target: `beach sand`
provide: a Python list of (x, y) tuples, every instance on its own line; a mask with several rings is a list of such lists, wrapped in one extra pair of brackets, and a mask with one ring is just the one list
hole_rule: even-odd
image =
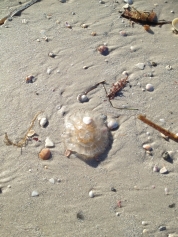
[[(178, 144), (171, 140), (167, 141), (162, 138), (159, 132), (137, 119), (138, 114), (145, 114), (151, 120), (174, 133), (178, 132), (177, 106), (178, 78), (177, 35), (173, 34), (171, 24), (151, 27), (152, 33), (145, 31), (141, 25), (137, 24), (132, 28), (129, 20), (120, 17), (119, 10), (123, 10), (124, 1), (117, 1), (107, 0), (102, 4), (95, 0), (91, 1), (82, 0), (78, 1), (70, 0), (63, 3), (57, 0), (41, 0), (23, 11), (20, 16), (15, 16), (0, 27), (1, 57), (1, 65), (0, 82), (1, 86), (0, 99), (0, 145), (1, 149), (0, 164), (0, 232), (3, 237), (21, 236), (62, 237), (97, 236), (106, 237), (123, 236), (130, 237), (148, 236), (155, 237), (178, 236)], [(78, 158), (73, 154), (68, 158), (64, 156), (65, 147), (61, 136), (65, 129), (64, 123), (66, 115), (82, 110), (94, 111), (113, 119), (119, 122), (119, 128), (112, 132), (113, 141), (111, 147), (103, 161), (90, 165)], [(133, 0), (135, 9), (151, 11), (153, 8), (159, 19), (172, 20), (178, 16), (178, 0), (164, 1), (160, 0), (154, 1)], [(123, 71), (129, 72), (129, 83), (112, 101), (114, 106), (121, 107), (135, 108), (139, 110), (116, 109), (111, 106), (102, 85), (88, 93), (89, 102), (79, 103), (77, 96), (87, 88), (105, 79), (107, 92), (111, 88), (113, 83), (124, 77)], [(39, 126), (37, 119), (33, 128), (39, 136), (39, 141), (32, 140), (22, 149), (15, 146), (5, 146), (3, 134), (7, 133), (10, 139), (16, 142), (22, 138), (28, 129), (33, 118), (39, 111), (43, 111), (49, 122), (45, 128)], [(44, 161), (38, 158), (38, 154), (45, 145), (45, 137), (49, 137), (55, 143), (55, 147), (51, 149), (52, 159)], [(8, 14), (10, 10), (20, 6), (19, 1), (13, 0), (5, 0), (0, 2), (0, 19)], [(97, 47), (105, 43), (109, 49), (109, 54), (104, 56), (97, 52)], [(165, 166), (170, 173), (161, 174), (152, 170), (156, 164), (160, 169)], [(169, 151), (173, 163), (163, 160), (162, 155), (165, 151)], [(150, 155), (141, 147), (146, 143), (150, 144), (153, 150)], [(25, 77), (32, 75), (37, 79), (32, 83), (26, 83)], [(145, 90), (146, 84), (152, 84), (155, 89), (151, 92)], [(135, 66), (139, 63), (144, 63), (146, 67), (142, 70)], [(92, 188), (95, 198), (89, 198), (89, 192)], [(40, 196), (32, 197), (32, 191), (37, 191)], [(53, 59), (47, 55), (52, 52), (57, 56)], [(120, 31), (125, 31), (128, 36), (121, 36)], [(87, 24), (88, 28), (82, 28), (81, 24)], [(156, 62), (157, 66), (151, 66), (150, 62)], [(160, 226), (166, 227), (166, 230), (159, 230)], [(66, 22), (71, 25), (71, 29), (66, 27)], [(171, 70), (166, 69), (167, 64), (171, 66)], [(54, 178), (54, 183), (49, 182), (50, 178)], [(96, 36), (92, 36), (91, 32), (96, 32)], [(110, 190), (113, 186), (115, 192)]]

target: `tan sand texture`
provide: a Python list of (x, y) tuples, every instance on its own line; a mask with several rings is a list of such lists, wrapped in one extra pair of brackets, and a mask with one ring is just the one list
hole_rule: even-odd
[[(162, 237), (178, 236), (178, 143), (170, 139), (164, 139), (157, 130), (144, 123), (136, 117), (140, 114), (145, 114), (150, 120), (175, 134), (178, 133), (178, 104), (177, 100), (178, 86), (178, 36), (172, 32), (172, 25), (150, 26), (151, 31), (146, 31), (143, 26), (120, 17), (119, 11), (123, 11), (124, 1), (107, 0), (103, 2), (96, 0), (69, 0), (65, 2), (57, 0), (40, 0), (0, 26), (0, 50), (1, 54), (0, 73), (0, 145), (1, 149), (0, 162), (0, 235), (4, 237), (20, 236), (63, 237), (99, 236), (104, 237), (137, 237), (141, 236)], [(93, 160), (90, 164), (73, 154), (68, 158), (64, 156), (65, 150), (62, 135), (65, 131), (65, 124), (66, 116), (83, 110), (90, 111), (91, 117), (94, 112), (100, 114), (106, 121), (113, 119), (119, 123), (119, 128), (111, 131), (112, 138), (110, 148), (101, 157), (101, 162)], [(154, 10), (159, 20), (171, 21), (178, 16), (178, 1), (133, 0), (133, 6), (141, 11), (149, 11)], [(105, 88), (108, 93), (113, 84), (126, 77), (128, 73), (128, 83), (111, 101), (114, 107), (121, 108), (134, 108), (139, 110), (116, 109), (112, 107), (107, 96), (102, 84), (87, 93), (88, 101), (81, 103), (77, 100), (77, 96), (99, 82), (105, 81)], [(27, 144), (21, 148), (11, 145), (7, 146), (4, 142), (5, 132), (11, 141), (18, 143), (26, 134), (34, 117), (39, 111), (43, 111), (35, 121), (32, 127), (36, 134), (34, 138), (28, 138)], [(11, 12), (29, 1), (24, 0), (20, 2), (16, 0), (2, 0), (0, 4), (0, 20)], [(39, 152), (45, 147), (45, 141), (47, 137), (54, 143), (54, 147), (49, 148), (52, 155), (49, 160), (43, 160), (38, 157)], [(108, 55), (102, 55), (97, 49), (101, 45), (108, 46)], [(48, 122), (44, 126), (40, 123), (40, 119), (45, 117)], [(146, 150), (142, 147), (147, 143), (151, 148)], [(167, 170), (166, 174), (161, 174), (159, 170)]]

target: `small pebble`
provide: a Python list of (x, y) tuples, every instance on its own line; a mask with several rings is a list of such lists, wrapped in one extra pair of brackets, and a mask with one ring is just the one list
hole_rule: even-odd
[(111, 187), (111, 191), (114, 192), (116, 192), (116, 189), (113, 187)]
[(88, 28), (88, 25), (86, 24), (82, 24), (81, 27), (84, 28)]
[(154, 91), (154, 88), (152, 84), (147, 84), (145, 88), (146, 88), (146, 90), (150, 92)]
[(120, 216), (121, 213), (119, 212), (114, 213), (117, 215), (115, 216)]
[(136, 47), (134, 46), (130, 46), (130, 50), (133, 52), (137, 51), (136, 50)]
[(171, 13), (174, 13), (173, 9), (172, 11), (171, 9)]
[(47, 68), (47, 74), (50, 75), (52, 71), (52, 69), (51, 68)]
[(148, 229), (143, 229), (143, 234), (146, 233), (150, 232), (149, 231)]
[(90, 198), (94, 198), (94, 192), (92, 190), (89, 192), (89, 196)]
[(88, 66), (83, 66), (83, 69), (88, 69)]
[(168, 173), (168, 169), (167, 171), (166, 167), (164, 167), (160, 169), (160, 173), (163, 174), (167, 174)]
[(47, 148), (54, 147), (54, 144), (52, 140), (48, 137), (47, 137), (45, 141), (45, 147)]
[(31, 194), (32, 198), (33, 197), (39, 196), (39, 193), (37, 191), (33, 191)]
[(158, 120), (163, 123), (165, 123), (165, 120), (163, 119)]
[(178, 234), (174, 233), (172, 233), (167, 236), (169, 237), (178, 237)]
[(162, 155), (164, 160), (169, 161), (171, 160), (171, 158), (168, 152), (167, 151), (162, 154), (164, 155)]
[(49, 57), (54, 58), (57, 56), (52, 52), (51, 51), (48, 55)]
[(11, 188), (11, 185), (6, 186), (9, 188)]
[(22, 19), (22, 22), (23, 24), (27, 24), (28, 21), (26, 19)]
[(163, 231), (167, 229), (166, 228), (165, 226), (160, 226), (159, 229), (159, 231)]
[(143, 63), (139, 63), (135, 65), (137, 66), (136, 67), (142, 70), (145, 68), (145, 64)]
[(166, 196), (167, 195), (169, 194), (169, 191), (167, 187), (165, 187), (164, 191)]
[(40, 125), (41, 127), (45, 127), (48, 121), (46, 117), (44, 117), (40, 119)]
[(114, 119), (110, 119), (109, 121), (108, 119), (107, 125), (110, 130), (112, 130), (118, 128), (119, 126), (118, 122)]
[(55, 184), (55, 179), (54, 178), (50, 178), (49, 181), (50, 183)]

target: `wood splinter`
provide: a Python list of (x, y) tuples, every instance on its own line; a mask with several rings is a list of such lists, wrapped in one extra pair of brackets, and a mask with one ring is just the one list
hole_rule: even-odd
[(178, 137), (177, 135), (173, 133), (168, 130), (165, 129), (149, 120), (150, 119), (147, 119), (145, 115), (138, 115), (138, 119), (139, 119), (150, 126), (157, 130), (166, 136), (167, 136), (171, 139), (177, 142), (178, 142)]

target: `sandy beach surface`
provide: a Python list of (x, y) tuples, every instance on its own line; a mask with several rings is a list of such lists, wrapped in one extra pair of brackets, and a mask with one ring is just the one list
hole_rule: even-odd
[[(5, 237), (82, 237), (100, 236), (105, 237), (137, 237), (141, 236), (160, 237), (178, 237), (178, 143), (170, 139), (165, 140), (160, 133), (137, 118), (138, 114), (144, 114), (151, 120), (174, 133), (178, 133), (178, 104), (177, 100), (178, 86), (178, 35), (172, 33), (172, 24), (166, 24), (161, 27), (154, 25), (148, 33), (139, 23), (132, 26), (130, 21), (120, 17), (119, 10), (123, 11), (124, 1), (106, 0), (102, 3), (97, 0), (70, 0), (62, 2), (58, 0), (41, 0), (23, 11), (17, 16), (0, 27), (0, 49), (1, 53), (0, 78), (0, 145), (1, 149), (0, 162), (0, 236)], [(65, 150), (62, 135), (65, 131), (65, 120), (67, 115), (85, 110), (89, 111), (91, 118), (94, 112), (108, 120), (112, 118), (119, 124), (119, 128), (111, 132), (112, 140), (110, 149), (104, 154), (101, 162), (94, 161), (90, 164), (78, 158), (73, 153), (68, 159), (64, 154)], [(178, 0), (164, 0), (134, 0), (132, 6), (141, 11), (149, 11), (154, 10), (160, 20), (171, 21), (178, 16)], [(115, 82), (125, 77), (123, 71), (129, 73), (127, 86), (112, 100), (114, 106), (120, 108), (135, 108), (139, 110), (116, 109), (112, 107), (101, 84), (87, 94), (89, 101), (81, 104), (76, 97), (90, 87), (101, 81), (106, 80), (105, 86), (107, 93)], [(4, 142), (4, 133), (15, 143), (22, 139), (26, 133), (33, 118), (39, 111), (43, 111), (42, 115), (48, 119), (47, 127), (40, 127), (38, 119), (34, 122), (33, 130), (39, 135), (34, 138), (30, 138), (25, 147), (7, 146)], [(4, 0), (0, 2), (0, 19), (28, 1)], [(51, 149), (52, 157), (48, 160), (41, 160), (38, 156), (41, 149), (45, 147), (45, 141), (48, 136), (56, 145)], [(109, 48), (109, 54), (105, 56), (97, 52), (97, 47), (104, 44)], [(35, 77), (32, 83), (26, 83), (26, 77), (31, 75)], [(144, 144), (149, 144), (152, 149), (151, 153), (142, 148)], [(147, 84), (152, 84), (154, 90), (149, 92), (145, 89)], [(168, 161), (162, 158), (165, 151), (170, 155)], [(168, 172), (164, 175), (158, 171), (165, 167)], [(94, 198), (89, 197), (89, 190), (93, 190)], [(48, 53), (53, 53), (55, 57), (50, 57)], [(137, 64), (144, 66), (141, 70)], [(34, 191), (39, 195), (33, 197)], [(153, 171), (154, 166), (157, 172)], [(67, 27), (67, 23), (72, 27)]]

